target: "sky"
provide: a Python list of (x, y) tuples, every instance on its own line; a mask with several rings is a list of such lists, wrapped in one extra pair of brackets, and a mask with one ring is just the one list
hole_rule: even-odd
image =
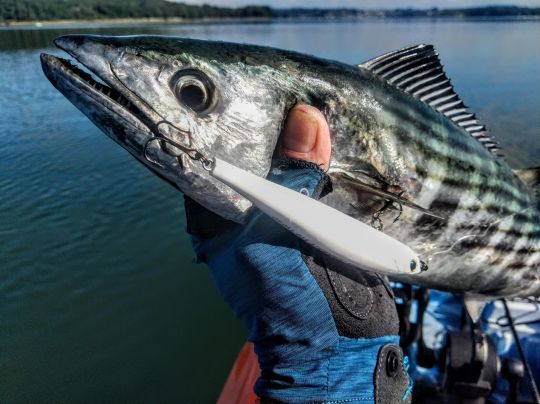
[(205, 3), (214, 5), (225, 6), (268, 5), (276, 8), (299, 7), (314, 8), (318, 7), (325, 8), (336, 8), (340, 7), (364, 9), (401, 8), (430, 8), (434, 7), (443, 8), (455, 8), (470, 7), (492, 5), (506, 5), (510, 4), (514, 5), (536, 7), (540, 7), (540, 0), (180, 0), (183, 2), (195, 4), (201, 4)]

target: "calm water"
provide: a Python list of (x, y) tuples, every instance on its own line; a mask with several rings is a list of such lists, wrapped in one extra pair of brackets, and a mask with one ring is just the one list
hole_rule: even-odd
[(99, 131), (49, 84), (42, 74), (38, 56), (41, 51), (55, 52), (50, 41), (58, 35), (70, 32), (121, 34), (148, 33), (256, 43), (298, 50), (355, 64), (390, 50), (420, 42), (435, 44), (459, 93), (489, 127), (505, 149), (508, 161), (515, 167), (540, 165), (540, 22), (369, 21), (364, 23), (223, 25), (102, 27), (34, 29), (0, 29), (0, 402), (212, 402), (216, 398), (230, 366), (245, 337), (245, 331), (224, 306), (204, 266), (194, 264), (189, 242), (184, 232), (182, 196), (148, 172)]

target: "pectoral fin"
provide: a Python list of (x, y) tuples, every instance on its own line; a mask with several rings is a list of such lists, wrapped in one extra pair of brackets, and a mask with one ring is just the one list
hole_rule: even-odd
[(358, 193), (362, 193), (371, 195), (386, 201), (392, 201), (403, 206), (410, 208), (430, 216), (444, 221), (448, 219), (441, 216), (406, 199), (399, 195), (367, 183), (355, 178), (351, 177), (344, 173), (334, 173), (332, 177), (339, 177), (339, 181), (344, 185), (355, 190)]

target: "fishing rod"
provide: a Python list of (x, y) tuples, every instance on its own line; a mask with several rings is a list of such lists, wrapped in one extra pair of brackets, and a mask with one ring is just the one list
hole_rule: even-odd
[(527, 360), (524, 352), (518, 335), (515, 327), (514, 320), (510, 312), (506, 299), (502, 298), (501, 301), (503, 305), (508, 322), (510, 328), (514, 338), (519, 355), (522, 361), (529, 379), (529, 383), (531, 391), (531, 393), (536, 404), (540, 404), (540, 396), (538, 388), (535, 381), (533, 373)]

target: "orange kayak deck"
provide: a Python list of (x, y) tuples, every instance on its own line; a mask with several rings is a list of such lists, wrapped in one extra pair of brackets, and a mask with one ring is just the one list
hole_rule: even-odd
[(220, 395), (217, 401), (218, 404), (254, 404), (260, 402), (254, 392), (253, 387), (260, 374), (260, 370), (254, 348), (252, 343), (247, 342), (242, 348), (231, 370)]

